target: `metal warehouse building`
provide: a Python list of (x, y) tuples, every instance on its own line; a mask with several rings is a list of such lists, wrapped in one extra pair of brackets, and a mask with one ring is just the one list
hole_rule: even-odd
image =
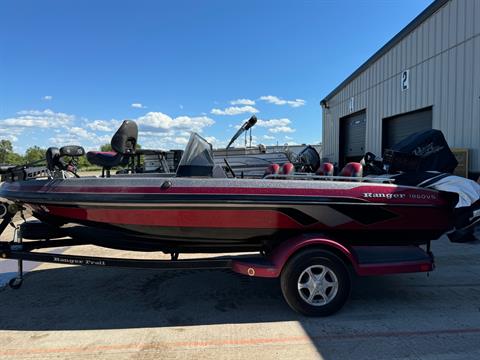
[(451, 147), (465, 149), (462, 160), (471, 177), (478, 176), (480, 172), (480, 0), (436, 0), (409, 24), (321, 101), (323, 112), (323, 157), (340, 165), (357, 160), (368, 150), (380, 156), (384, 149), (416, 131), (434, 128), (442, 131)]

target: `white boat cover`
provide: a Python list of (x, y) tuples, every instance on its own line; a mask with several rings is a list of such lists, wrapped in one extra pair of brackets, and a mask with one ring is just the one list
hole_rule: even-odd
[[(456, 206), (456, 208), (466, 207), (470, 206), (480, 199), (480, 184), (472, 180), (467, 179), (459, 176), (454, 175), (450, 175), (440, 179), (429, 185), (427, 187), (442, 191), (457, 193), (459, 196), (459, 200)], [(423, 184), (419, 184), (420, 187)]]

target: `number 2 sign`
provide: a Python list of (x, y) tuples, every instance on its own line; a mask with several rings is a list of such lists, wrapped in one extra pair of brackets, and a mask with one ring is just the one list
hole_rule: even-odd
[(404, 70), (401, 75), (401, 90), (404, 91), (409, 89), (409, 70)]

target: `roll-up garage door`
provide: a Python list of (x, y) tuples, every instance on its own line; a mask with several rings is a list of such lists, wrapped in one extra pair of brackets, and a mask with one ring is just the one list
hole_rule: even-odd
[(392, 117), (383, 119), (383, 149), (389, 148), (415, 132), (432, 129), (432, 107), (429, 108)]
[(359, 161), (364, 156), (365, 152), (366, 124), (366, 112), (364, 111), (341, 119), (340, 164), (341, 165), (351, 161)]

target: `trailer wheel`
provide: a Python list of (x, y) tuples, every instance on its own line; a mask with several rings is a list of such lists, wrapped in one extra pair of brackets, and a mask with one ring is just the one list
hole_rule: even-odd
[(292, 309), (304, 315), (311, 316), (328, 316), (340, 310), (347, 300), (350, 292), (351, 283), (349, 273), (345, 263), (337, 256), (329, 251), (317, 249), (309, 249), (301, 252), (293, 256), (284, 267), (280, 278), (282, 291), (286, 301)]
[(12, 278), (8, 283), (10, 288), (15, 289), (19, 289), (21, 286), (23, 282), (21, 279), (17, 278)]

